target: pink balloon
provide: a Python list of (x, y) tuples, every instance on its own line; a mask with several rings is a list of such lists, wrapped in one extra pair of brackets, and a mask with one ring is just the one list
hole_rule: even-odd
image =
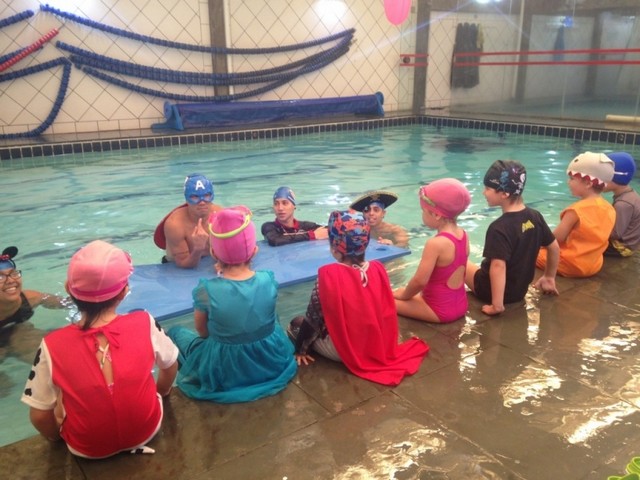
[(407, 18), (409, 14), (411, 5), (411, 0), (384, 0), (384, 5), (385, 13), (387, 18), (391, 23), (395, 25), (399, 25), (404, 22)]

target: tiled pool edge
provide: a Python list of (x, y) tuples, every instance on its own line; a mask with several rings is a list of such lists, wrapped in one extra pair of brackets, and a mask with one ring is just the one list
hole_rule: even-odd
[(563, 138), (575, 141), (597, 141), (623, 145), (640, 146), (640, 132), (538, 124), (508, 121), (485, 120), (423, 115), (410, 115), (387, 118), (368, 119), (323, 123), (313, 125), (268, 127), (224, 132), (171, 133), (166, 135), (158, 134), (136, 137), (93, 140), (83, 140), (24, 145), (0, 146), (0, 160), (21, 159), (48, 156), (136, 149), (140, 148), (174, 146), (181, 145), (277, 138), (316, 133), (355, 130), (366, 130), (405, 125), (421, 125), (460, 128), (466, 128), (504, 133)]

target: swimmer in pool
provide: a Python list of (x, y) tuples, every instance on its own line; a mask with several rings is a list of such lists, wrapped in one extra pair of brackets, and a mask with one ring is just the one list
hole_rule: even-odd
[(398, 199), (397, 195), (387, 191), (378, 190), (368, 192), (356, 199), (349, 207), (353, 210), (362, 212), (370, 227), (370, 234), (372, 239), (376, 239), (379, 243), (401, 247), (407, 247), (409, 238), (406, 230), (400, 226), (383, 221), (386, 214), (386, 209)]
[(270, 246), (279, 246), (302, 241), (328, 239), (328, 233), (327, 227), (308, 221), (300, 221), (294, 218), (294, 214), (296, 207), (296, 199), (292, 190), (286, 186), (281, 186), (275, 192), (273, 196), (273, 208), (276, 218), (274, 222), (265, 222), (261, 227), (261, 233), (268, 242)]
[(175, 208), (162, 220), (155, 230), (154, 241), (157, 246), (167, 251), (162, 263), (173, 262), (180, 268), (193, 268), (197, 266), (201, 258), (209, 255), (209, 236), (206, 230), (206, 222), (210, 214), (222, 210), (221, 206), (213, 203), (214, 193), (212, 182), (202, 174), (192, 174), (186, 177), (184, 184), (184, 194), (186, 203)]
[(10, 325), (24, 322), (32, 317), (35, 308), (40, 305), (50, 309), (60, 309), (66, 306), (64, 298), (59, 296), (32, 290), (22, 290), (22, 273), (17, 268), (13, 259), (19, 251), (14, 245), (4, 249), (0, 258), (0, 328)]

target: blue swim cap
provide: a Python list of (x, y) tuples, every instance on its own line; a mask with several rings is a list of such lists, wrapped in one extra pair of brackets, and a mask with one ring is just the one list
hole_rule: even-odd
[(208, 202), (212, 202), (214, 198), (214, 192), (212, 183), (203, 175), (199, 174), (191, 174), (185, 178), (184, 187), (184, 195), (187, 202), (195, 205), (202, 201)]
[(296, 205), (296, 201), (294, 193), (289, 187), (285, 186), (280, 186), (275, 192), (273, 196), (274, 203), (276, 199), (286, 199), (290, 201), (294, 205)]
[(614, 152), (606, 154), (614, 163), (615, 172), (612, 181), (619, 185), (625, 186), (630, 183), (636, 171), (636, 165), (633, 157), (628, 152)]

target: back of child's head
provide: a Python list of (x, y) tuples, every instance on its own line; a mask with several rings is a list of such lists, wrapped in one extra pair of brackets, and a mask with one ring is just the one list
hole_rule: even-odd
[[(131, 258), (126, 252), (102, 240), (97, 240), (91, 242), (77, 251), (72, 257), (67, 271), (67, 290), (78, 307), (79, 311), (88, 313), (91, 321), (97, 314), (115, 303), (118, 296), (128, 284), (128, 280), (133, 270)], [(85, 329), (89, 327), (92, 322), (88, 321), (84, 325)]]
[(470, 193), (463, 183), (456, 179), (452, 178), (444, 178), (432, 182), (421, 187), (419, 191), (420, 204), (422, 208), (430, 211), (447, 219), (454, 220), (469, 206), (471, 199)]
[(517, 200), (523, 193), (526, 181), (526, 169), (521, 163), (513, 160), (496, 160), (489, 168), (485, 174), (483, 182), (486, 187), (492, 188), (499, 192), (507, 193), (512, 200)]
[(256, 250), (256, 229), (252, 220), (252, 212), (245, 206), (236, 206), (223, 209), (217, 212), (212, 213), (208, 220), (209, 224), (210, 244), (211, 250), (216, 259), (227, 265), (241, 265), (250, 261)]
[(633, 157), (628, 152), (613, 152), (607, 154), (607, 157), (611, 159), (614, 163), (614, 167), (615, 171), (612, 180), (613, 183), (623, 186), (628, 185), (634, 177), (636, 170), (636, 163)]
[(370, 239), (370, 226), (360, 212), (334, 211), (329, 215), (328, 226), (329, 241), (332, 249), (354, 262), (358, 263), (364, 261), (364, 255)]
[(600, 192), (603, 190), (607, 183), (611, 182), (615, 174), (614, 162), (603, 153), (584, 152), (575, 157), (569, 164), (567, 168), (567, 174), (570, 176), (583, 179), (591, 183), (594, 189)]

